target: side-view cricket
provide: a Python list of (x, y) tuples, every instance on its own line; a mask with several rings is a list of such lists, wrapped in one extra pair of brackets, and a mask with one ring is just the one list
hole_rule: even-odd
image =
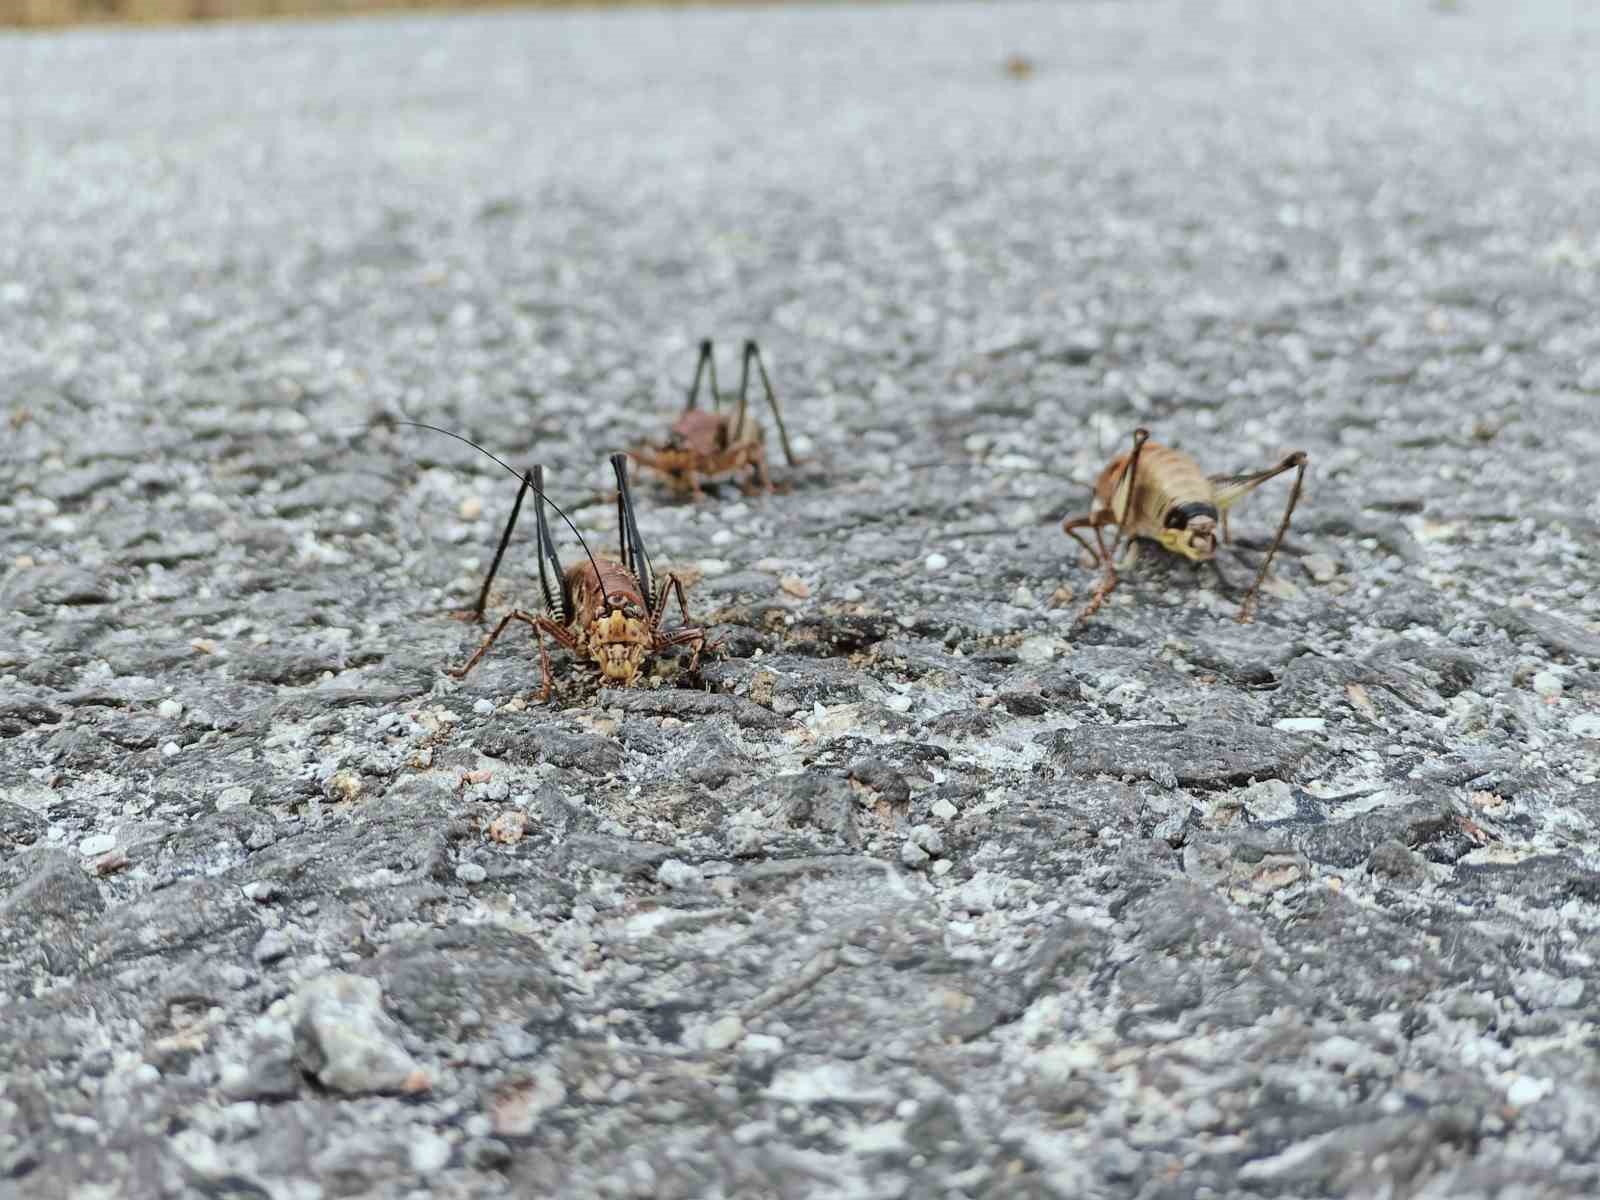
[[(1149, 539), (1195, 563), (1215, 562), (1218, 523), (1225, 542), (1229, 541), (1228, 509), (1265, 482), (1294, 468), (1297, 473), (1277, 531), (1241, 604), (1238, 621), (1250, 622), (1257, 593), (1285, 536), (1302, 488), (1308, 460), (1304, 451), (1294, 451), (1275, 466), (1259, 472), (1234, 475), (1206, 475), (1195, 460), (1183, 452), (1149, 441), (1149, 430), (1140, 427), (1134, 431), (1132, 449), (1114, 458), (1102, 471), (1095, 484), (1090, 513), (1064, 519), (1062, 529), (1084, 547), (1103, 570), (1103, 578), (1074, 624), (1082, 625), (1106, 602), (1118, 583), (1118, 567), (1128, 569), (1136, 558), (1139, 538)], [(1113, 545), (1108, 549), (1102, 531), (1107, 524), (1118, 526)], [(1117, 554), (1124, 541), (1128, 542), (1127, 556), (1119, 563)], [(1079, 531), (1086, 527), (1094, 532), (1093, 546)]]
[[(641, 447), (628, 453), (639, 464), (663, 473), (673, 488), (690, 492), (696, 500), (704, 497), (701, 480), (729, 474), (748, 465), (753, 477), (744, 484), (744, 491), (774, 490), (767, 468), (764, 429), (747, 413), (752, 361), (759, 374), (787, 462), (792, 467), (797, 465), (772, 385), (756, 343), (748, 339), (744, 344), (736, 408), (732, 415), (721, 412), (722, 397), (717, 384), (712, 340), (701, 340), (697, 364), (684, 409), (672, 427), (665, 445)], [(702, 378), (708, 379), (712, 408), (708, 410), (697, 407)]]
[[(707, 641), (704, 629), (691, 624), (682, 581), (670, 572), (656, 579), (638, 528), (626, 473), (626, 455), (618, 453), (609, 456), (617, 482), (620, 560), (593, 554), (567, 513), (544, 494), (542, 465), (521, 474), (482, 447), (452, 432), (416, 422), (395, 422), (433, 430), (471, 445), (519, 477), (522, 483), (478, 599), (475, 615), (481, 618), (491, 586), (528, 492), (535, 496), (536, 553), (545, 612), (534, 615), (516, 608), (505, 615), (465, 664), (449, 673), (461, 679), (479, 662), (512, 621), (530, 625), (539, 646), (542, 675), (541, 703), (550, 698), (553, 680), (545, 634), (580, 658), (595, 663), (606, 683), (627, 688), (638, 683), (647, 660), (671, 647), (685, 644), (693, 648), (688, 669), (693, 672)], [(556, 554), (544, 505), (553, 508), (582, 544), (587, 559), (564, 568)], [(683, 625), (669, 632), (662, 629), (670, 594), (676, 595)]]

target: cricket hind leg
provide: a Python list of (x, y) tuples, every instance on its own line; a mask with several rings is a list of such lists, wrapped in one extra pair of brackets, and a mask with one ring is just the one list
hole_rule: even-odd
[[(746, 340), (743, 350), (737, 419), (734, 428), (734, 441), (741, 439), (744, 431), (747, 407), (747, 393), (751, 362), (755, 363), (769, 407), (772, 413), (786, 460), (791, 468), (798, 465), (790, 443), (776, 396), (758, 346), (754, 340)], [(768, 481), (767, 490), (772, 490)]]
[(501, 536), (490, 566), (473, 609), (473, 620), (480, 623), (484, 616), (491, 587), (508, 546), (526, 496), (530, 489), (543, 490), (528, 473), (524, 473), (515, 502)]
[(685, 411), (694, 410), (697, 406), (702, 377), (708, 374), (713, 411), (720, 411), (720, 395), (716, 379), (714, 352), (712, 339), (707, 338), (700, 341), (698, 349), (698, 356), (694, 376), (686, 397)]
[(1297, 473), (1282, 516), (1271, 543), (1242, 602), (1237, 619), (1240, 623), (1248, 623), (1253, 617), (1253, 607), (1270, 566), (1288, 531), (1293, 512), (1302, 492), (1309, 457), (1302, 451), (1295, 451), (1273, 467), (1264, 471), (1233, 476), (1211, 476), (1218, 507), (1225, 517), (1228, 509), (1262, 484), (1292, 469)]

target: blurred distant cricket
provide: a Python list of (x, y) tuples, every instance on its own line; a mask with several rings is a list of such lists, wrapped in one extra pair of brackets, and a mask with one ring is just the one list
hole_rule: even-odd
[[(1263, 483), (1294, 468), (1297, 473), (1277, 531), (1242, 602), (1237, 620), (1249, 623), (1257, 593), (1289, 527), (1291, 516), (1300, 496), (1308, 460), (1304, 451), (1294, 451), (1274, 467), (1255, 473), (1207, 476), (1193, 458), (1175, 449), (1149, 441), (1149, 431), (1141, 427), (1134, 432), (1132, 450), (1111, 460), (1096, 481), (1090, 513), (1066, 518), (1061, 528), (1086, 549), (1105, 575), (1076, 621), (1080, 625), (1094, 615), (1110, 596), (1118, 582), (1118, 566), (1128, 569), (1136, 558), (1139, 538), (1152, 539), (1168, 550), (1198, 563), (1215, 561), (1218, 521), (1225, 542), (1229, 541), (1228, 510)], [(1102, 531), (1106, 525), (1117, 525), (1116, 539), (1108, 550)], [(1129, 542), (1127, 555), (1119, 565), (1116, 556), (1124, 541)], [(1093, 545), (1078, 531), (1092, 529), (1095, 541)]]
[[(744, 491), (774, 490), (768, 472), (763, 428), (748, 413), (748, 393), (753, 362), (773, 415), (784, 454), (791, 468), (796, 464), (773, 388), (756, 342), (745, 341), (736, 408), (732, 415), (721, 412), (722, 397), (717, 384), (712, 340), (701, 340), (694, 377), (683, 409), (663, 445), (642, 447), (628, 453), (637, 463), (663, 473), (672, 486), (699, 499), (705, 496), (700, 481), (750, 467), (753, 478), (744, 484)], [(708, 410), (697, 407), (702, 378), (708, 379), (712, 408)]]

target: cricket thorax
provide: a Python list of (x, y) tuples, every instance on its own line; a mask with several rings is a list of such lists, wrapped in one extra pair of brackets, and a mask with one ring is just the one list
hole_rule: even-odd
[(727, 449), (731, 434), (731, 424), (725, 416), (697, 409), (684, 412), (674, 424), (670, 433), (666, 449), (676, 451), (686, 451), (697, 454), (715, 454)]

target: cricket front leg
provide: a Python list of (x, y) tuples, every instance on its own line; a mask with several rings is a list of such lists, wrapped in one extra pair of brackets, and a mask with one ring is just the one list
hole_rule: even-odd
[[(1080, 544), (1103, 570), (1103, 577), (1090, 600), (1074, 621), (1074, 628), (1081, 626), (1101, 608), (1117, 585), (1118, 577), (1112, 553), (1104, 543), (1103, 527), (1114, 520), (1110, 512), (1099, 512), (1067, 518), (1062, 525), (1063, 531)], [(1090, 528), (1094, 532), (1096, 545), (1091, 545), (1078, 531), (1083, 528)]]
[(758, 490), (771, 494), (775, 489), (767, 469), (766, 458), (764, 447), (756, 446), (750, 454), (749, 463), (752, 469), (753, 483), (745, 489), (748, 494)]
[[(691, 645), (693, 649), (688, 668), (691, 672), (696, 669), (702, 651), (708, 649), (715, 650), (717, 643), (708, 643), (703, 629), (693, 625), (688, 612), (684, 587), (679, 577), (669, 573), (661, 584), (653, 604), (650, 630), (654, 640), (654, 650), (659, 651), (677, 645)], [(669, 592), (675, 593), (679, 605), (682, 627), (669, 633), (661, 632), (659, 626), (664, 617)]]

